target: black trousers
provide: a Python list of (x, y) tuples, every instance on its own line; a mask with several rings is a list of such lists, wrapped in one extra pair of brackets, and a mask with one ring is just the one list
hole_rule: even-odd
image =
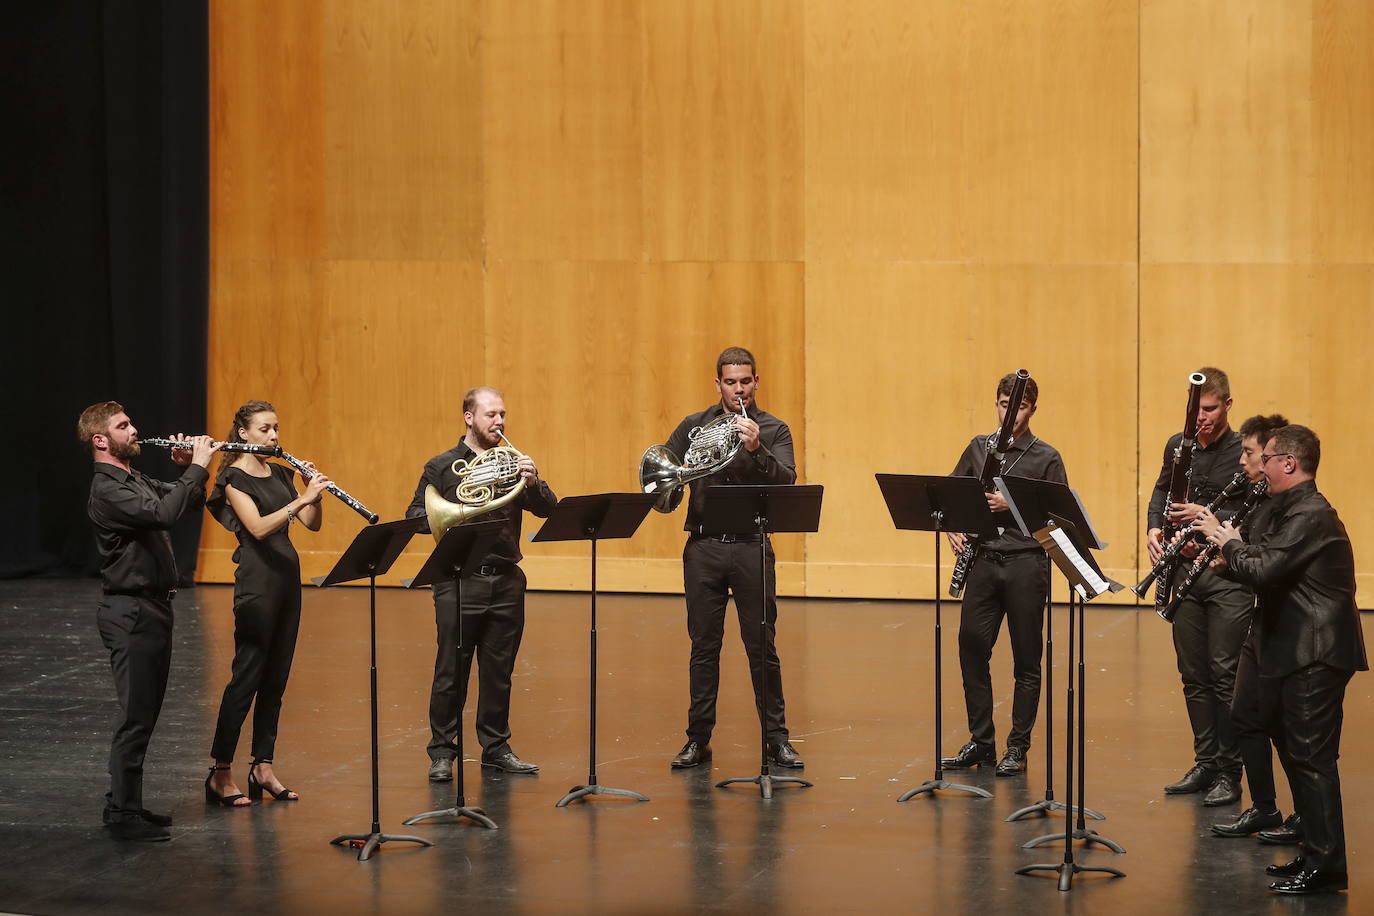
[(1343, 719), (1343, 703), (1346, 687), (1353, 672), (1339, 670), (1320, 663), (1314, 663), (1282, 678), (1279, 696), (1283, 733), (1282, 745), (1288, 757), (1296, 811), (1302, 817), (1303, 853), (1307, 867), (1325, 871), (1346, 872), (1347, 868), (1340, 783), (1337, 764)]
[[(1280, 688), (1279, 679), (1260, 676), (1254, 640), (1252, 635), (1245, 643), (1238, 661), (1231, 710), (1231, 723), (1253, 804), (1273, 803), (1276, 797), (1270, 737), (1282, 734), (1278, 700)], [(1281, 763), (1292, 784), (1289, 762), (1280, 740), (1275, 739), (1272, 743), (1278, 750)]]
[[(741, 637), (748, 658), (756, 705), (769, 744), (787, 741), (789, 734), (785, 724), (783, 688), (774, 637), (777, 616), (775, 560), (771, 544), (766, 545), (766, 588), (760, 580), (760, 552), (758, 542), (742, 541), (727, 544), (708, 537), (689, 538), (683, 554), (688, 633), (691, 640), (689, 672), (690, 702), (686, 734), (689, 741), (707, 744), (714, 729), (726, 608), (729, 598), (733, 596)], [(766, 600), (767, 640), (761, 635), (760, 614)], [(768, 679), (768, 708), (763, 707), (763, 677), (766, 670)]]
[[(1249, 633), (1253, 613), (1254, 595), (1250, 590), (1211, 571), (1200, 575), (1186, 599), (1181, 602), (1174, 620), (1172, 633), (1186, 706), (1193, 735), (1195, 763), (1239, 778), (1242, 763), (1230, 713), (1241, 651)], [(1187, 568), (1181, 563), (1175, 582)]]
[(223, 691), (211, 751), (212, 759), (221, 762), (233, 762), (242, 727), (251, 705), (253, 709), (251, 752), (254, 760), (270, 760), (274, 757), (281, 707), (295, 651), (301, 617), (301, 591), (298, 572), (288, 576), (281, 573), (247, 569), (241, 564), (236, 573), (234, 610), (235, 628), (235, 650), (230, 680)]
[(510, 750), (510, 705), (513, 673), (524, 627), (526, 576), (518, 566), (491, 576), (473, 575), (461, 580), (461, 654), (456, 651), (460, 633), (456, 589), (451, 581), (437, 583), (433, 589), (437, 633), (436, 656), (429, 711), (431, 738), (427, 751), (432, 760), (454, 759), (461, 712), (465, 707), (468, 682), (474, 654), (478, 664), (477, 737), (485, 757), (494, 757)]
[(110, 789), (106, 796), (106, 808), (112, 815), (134, 818), (144, 809), (142, 790), (144, 762), (148, 745), (157, 722), (166, 689), (170, 666), (173, 617), (171, 603), (140, 597), (106, 594), (98, 608), (97, 623), (102, 641), (109, 652), (112, 674), (120, 711), (120, 718), (113, 735), (109, 759)]
[(1049, 576), (1044, 553), (1038, 549), (999, 554), (983, 551), (969, 574), (962, 603), (958, 642), (965, 701), (971, 740), (982, 746), (996, 745), (990, 658), (1005, 617), (1011, 641), (1014, 679), (1011, 730), (1006, 744), (1028, 749), (1040, 699), (1044, 612), (1049, 588)]

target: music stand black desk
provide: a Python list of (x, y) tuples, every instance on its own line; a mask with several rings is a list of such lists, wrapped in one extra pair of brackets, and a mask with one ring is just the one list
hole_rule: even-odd
[(576, 800), (595, 795), (612, 795), (647, 801), (648, 797), (630, 790), (605, 787), (598, 784), (596, 770), (597, 676), (597, 544), (599, 540), (629, 538), (636, 532), (658, 497), (652, 494), (632, 493), (604, 493), (563, 498), (558, 502), (541, 528), (529, 537), (532, 542), (587, 540), (591, 543), (591, 578), (589, 656), (589, 772), (587, 784), (573, 787), (555, 806), (561, 808)]
[[(1029, 875), (1037, 871), (1053, 871), (1059, 875), (1058, 890), (1070, 891), (1074, 873), (1100, 872), (1123, 878), (1125, 873), (1113, 867), (1079, 865), (1073, 861), (1072, 842), (1077, 839), (1100, 843), (1118, 853), (1125, 853), (1121, 846), (1086, 827), (1084, 797), (1085, 744), (1083, 734), (1085, 719), (1085, 601), (1107, 591), (1118, 591), (1123, 587), (1104, 577), (1089, 550), (1106, 546), (1097, 536), (1075, 491), (1056, 482), (1019, 478), (998, 478), (995, 482), (1024, 531), (1042, 516), (1046, 524), (1030, 532), (1065, 576), (1068, 585), (1069, 609), (1068, 683), (1066, 721), (1066, 808), (1077, 811), (1077, 826), (1061, 833), (1038, 837), (1022, 845), (1025, 849), (1062, 838), (1064, 845), (1063, 862), (1030, 865), (1017, 869), (1016, 874)], [(1074, 807), (1075, 724), (1077, 728), (1078, 807)], [(1077, 705), (1074, 686), (1075, 640), (1077, 644)]]
[(380, 827), (379, 796), (378, 745), (377, 629), (376, 622), (376, 578), (389, 570), (413, 535), (423, 527), (423, 519), (405, 519), (361, 529), (328, 575), (311, 578), (317, 587), (327, 587), (364, 578), (369, 578), (370, 640), (371, 761), (372, 825), (370, 833), (338, 836), (329, 842), (333, 845), (362, 844), (357, 859), (366, 862), (381, 844), (392, 841), (414, 842), (424, 846), (433, 846), (429, 840), (416, 836), (383, 834)]
[(934, 536), (934, 584), (935, 606), (934, 629), (934, 725), (933, 737), (934, 777), (899, 796), (898, 801), (904, 802), (918, 795), (929, 794), (934, 797), (937, 790), (959, 790), (984, 798), (992, 797), (991, 792), (975, 786), (951, 783), (944, 779), (940, 744), (942, 736), (942, 603), (941, 534), (952, 532), (990, 537), (996, 534), (998, 529), (987, 503), (987, 497), (978, 478), (887, 474), (875, 474), (895, 527), (901, 530), (931, 531)]
[(762, 686), (759, 711), (761, 764), (759, 776), (730, 778), (715, 784), (718, 789), (737, 784), (758, 784), (763, 799), (772, 799), (774, 785), (814, 786), (809, 781), (793, 776), (772, 776), (768, 769), (767, 714), (769, 691), (769, 673), (767, 665), (767, 649), (773, 643), (767, 617), (768, 599), (766, 549), (768, 533), (788, 532), (797, 533), (818, 531), (824, 487), (817, 485), (718, 485), (707, 488), (702, 526), (704, 535), (758, 535), (761, 591), (759, 664)]
[[(442, 579), (450, 579), (454, 584), (457, 609), (457, 638), (453, 649), (455, 677), (461, 676), (462, 626), (461, 576), (472, 572), (479, 564), (492, 540), (505, 522), (486, 520), (454, 526), (447, 531), (415, 577), (402, 582), (408, 588), (430, 585)], [(463, 711), (461, 703), (457, 711), (456, 754), (454, 761), (455, 803), (453, 807), (420, 813), (401, 822), (407, 826), (436, 817), (467, 818), (489, 829), (497, 829), (496, 823), (479, 807), (467, 806), (464, 787)], [(465, 684), (455, 684), (459, 697), (465, 694)]]
[[(1013, 483), (1007, 485), (1000, 477), (996, 482), (1022, 533), (1030, 537), (1047, 525), (1055, 512), (1068, 513), (1081, 521), (1080, 530), (1088, 533), (1085, 546), (1100, 549), (1107, 546), (1098, 539), (1074, 491), (1056, 482), (1012, 477)], [(1012, 822), (1032, 814), (1063, 810), (1079, 813), (1080, 820), (1085, 816), (1105, 821), (1105, 815), (1083, 806), (1082, 781), (1083, 770), (1080, 765), (1080, 790), (1077, 805), (1072, 807), (1054, 798), (1053, 780), (1053, 631), (1052, 600), (1047, 600), (1051, 612), (1046, 615), (1044, 682), (1045, 710), (1045, 751), (1046, 785), (1044, 799), (1010, 814), (1005, 820)], [(1055, 834), (1026, 843), (1028, 848), (1059, 836)], [(1069, 690), (1069, 715), (1073, 714), (1073, 692)], [(1070, 665), (1069, 674), (1071, 689), (1074, 673)], [(1046, 562), (1052, 564), (1053, 560), (1047, 554)], [(1079, 720), (1081, 738), (1083, 721)]]

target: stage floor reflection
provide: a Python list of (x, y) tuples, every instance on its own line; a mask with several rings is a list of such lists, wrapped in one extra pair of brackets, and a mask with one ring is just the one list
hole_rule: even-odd
[[(327, 842), (336, 835), (370, 830), (368, 593), (365, 589), (306, 590), (303, 628), (281, 723), (277, 771), (303, 800), (230, 810), (206, 807), (201, 792), (213, 722), (232, 653), (231, 590), (209, 585), (179, 595), (171, 685), (148, 761), (146, 803), (176, 817), (171, 844), (118, 844), (99, 827), (113, 698), (106, 656), (93, 624), (99, 585), (90, 580), (0, 582), (4, 663), (0, 673), (0, 769), (5, 868), (0, 871), (0, 910), (30, 913), (644, 913), (999, 913), (1016, 911), (1081, 913), (1358, 912), (1374, 908), (1374, 875), (1354, 868), (1349, 895), (1297, 900), (1270, 896), (1263, 866), (1289, 858), (1292, 850), (1212, 837), (1208, 824), (1233, 818), (1241, 807), (1203, 809), (1196, 797), (1165, 798), (1160, 789), (1191, 765), (1191, 745), (1167, 626), (1148, 610), (1090, 609), (1087, 616), (1088, 742), (1087, 804), (1109, 818), (1089, 825), (1127, 849), (1125, 855), (1075, 844), (1076, 862), (1119, 867), (1127, 878), (1080, 874), (1069, 894), (1057, 891), (1055, 877), (1017, 877), (1020, 866), (1063, 861), (1063, 843), (1023, 849), (1026, 840), (1064, 829), (1062, 814), (1005, 823), (1008, 814), (1045, 797), (1044, 716), (1038, 724), (1027, 776), (998, 779), (989, 772), (946, 774), (995, 793), (984, 801), (955, 791), (898, 804), (896, 796), (932, 777), (932, 605), (906, 602), (784, 600), (779, 630), (788, 723), (813, 788), (781, 788), (766, 802), (753, 786), (713, 788), (724, 777), (758, 775), (758, 734), (745, 658), (729, 623), (710, 768), (671, 772), (667, 762), (684, 741), (688, 646), (681, 597), (608, 595), (599, 600), (599, 783), (645, 793), (648, 803), (603, 796), (558, 809), (554, 803), (588, 776), (588, 603), (586, 594), (531, 593), (514, 689), (512, 747), (542, 769), (536, 776), (505, 776), (478, 768), (470, 702), (466, 718), (468, 803), (483, 807), (500, 829), (443, 821), (402, 828), (404, 817), (453, 804), (453, 787), (427, 781), (427, 704), (434, 650), (433, 610), (427, 593), (381, 590), (378, 602), (381, 824), (384, 833), (418, 833), (435, 846), (387, 845), (367, 863)], [(1352, 864), (1374, 849), (1369, 771), (1373, 677), (1362, 673), (1349, 688), (1342, 764), (1348, 840)], [(957, 604), (944, 611), (944, 752), (953, 753), (966, 738), (957, 656)], [(1065, 609), (1055, 610), (1054, 797), (1064, 798)], [(1010, 659), (1004, 636), (993, 659), (999, 732), (1009, 727)], [(247, 734), (235, 776), (246, 786)]]

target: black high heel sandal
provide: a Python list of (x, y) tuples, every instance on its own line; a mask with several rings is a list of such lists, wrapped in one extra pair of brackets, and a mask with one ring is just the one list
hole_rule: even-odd
[(250, 765), (249, 778), (249, 798), (255, 800), (260, 800), (264, 791), (268, 793), (276, 801), (299, 801), (299, 794), (293, 796), (292, 790), (284, 786), (280, 791), (274, 791), (259, 781), (256, 775), (256, 767), (261, 764), (272, 763), (272, 759), (254, 759)]
[(232, 768), (228, 765), (214, 765), (209, 768), (210, 772), (205, 781), (204, 787), (206, 803), (231, 808), (246, 808), (252, 805), (237, 805), (236, 801), (246, 797), (242, 793), (226, 796), (217, 793), (210, 785), (211, 780), (216, 771), (226, 771)]

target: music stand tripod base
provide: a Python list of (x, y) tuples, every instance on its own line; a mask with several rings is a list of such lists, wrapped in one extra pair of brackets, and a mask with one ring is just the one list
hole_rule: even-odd
[(813, 787), (813, 783), (801, 778), (792, 776), (775, 776), (768, 773), (762, 773), (756, 777), (735, 777), (724, 780), (716, 784), (715, 788), (724, 788), (738, 784), (755, 784), (760, 787), (762, 798), (770, 800), (773, 796), (773, 786), (794, 785), (802, 787)]
[[(1036, 813), (1047, 814), (1054, 811), (1070, 811), (1076, 813), (1080, 810), (1078, 805), (1070, 806), (1060, 801), (1052, 799), (1044, 799), (1040, 801), (1022, 808), (1005, 818), (1005, 822), (1013, 822)], [(1083, 808), (1082, 813), (1087, 816), (1099, 820), (1106, 820), (1105, 816), (1089, 808)]]
[(499, 829), (498, 825), (485, 814), (484, 810), (478, 807), (458, 805), (449, 808), (417, 814), (401, 822), (408, 826), (430, 819), (447, 818), (458, 820), (465, 818), (489, 829)]
[(951, 783), (943, 779), (937, 773), (937, 777), (903, 793), (897, 800), (902, 803), (922, 794), (929, 794), (933, 796), (936, 791), (947, 790), (956, 790), (970, 793), (978, 797), (985, 798), (992, 798), (993, 794), (981, 788), (969, 785)]
[(627, 797), (639, 801), (649, 801), (648, 797), (630, 790), (607, 787), (599, 785), (580, 785), (574, 787), (561, 799), (556, 803), (556, 807), (562, 808), (573, 802), (589, 796), (604, 795)]
[(343, 846), (362, 844), (357, 859), (366, 862), (383, 843), (395, 841), (413, 842), (425, 847), (430, 847), (434, 845), (431, 841), (417, 836), (405, 835), (390, 835), (377, 832), (369, 834), (353, 834), (339, 836), (330, 841), (331, 845)]
[(1071, 862), (1064, 862), (1055, 864), (1035, 864), (1016, 869), (1016, 875), (1028, 875), (1038, 871), (1053, 871), (1059, 874), (1058, 890), (1067, 892), (1072, 889), (1072, 875), (1082, 872), (1098, 872), (1110, 874), (1114, 877), (1125, 877), (1125, 873), (1115, 868), (1104, 866), (1086, 866)]
[[(1115, 853), (1120, 854), (1125, 852), (1124, 848), (1110, 839), (1102, 836), (1090, 828), (1074, 828), (1069, 834), (1070, 841), (1084, 840), (1089, 844), (1098, 843), (1110, 849)], [(1034, 848), (1049, 842), (1065, 840), (1066, 832), (1061, 832), (1035, 838), (1022, 844), (1022, 848)]]

